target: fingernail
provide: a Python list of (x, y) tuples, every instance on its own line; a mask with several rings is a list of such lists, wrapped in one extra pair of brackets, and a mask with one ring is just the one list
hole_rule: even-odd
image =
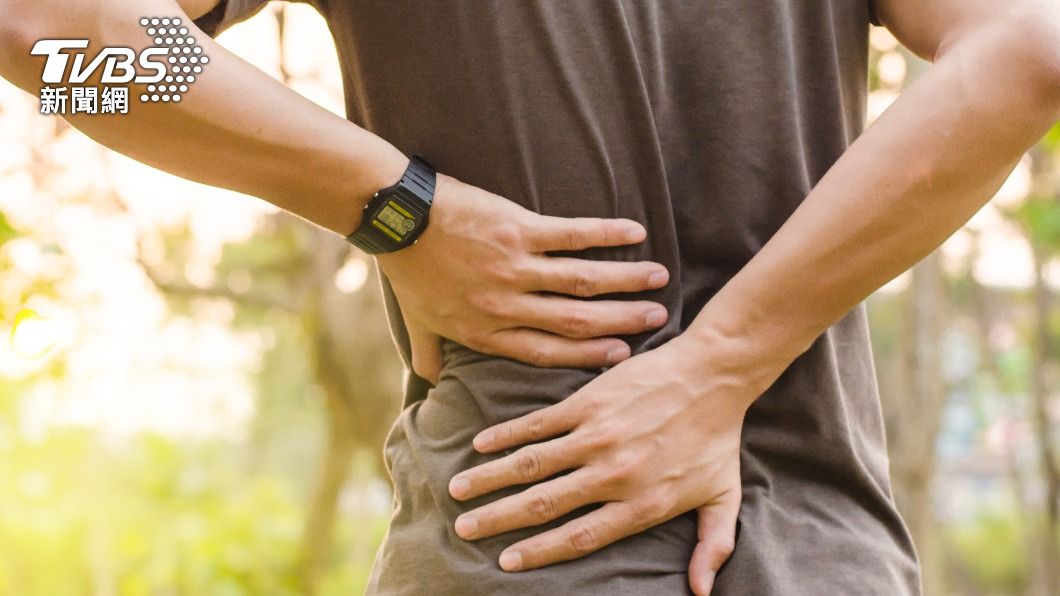
[(647, 326), (652, 328), (661, 326), (667, 321), (667, 310), (660, 308), (649, 311), (645, 318), (645, 322)]
[(522, 565), (522, 555), (518, 552), (503, 552), (499, 559), (499, 563), (502, 569), (506, 571), (518, 571)]
[(608, 352), (607, 357), (607, 361), (612, 364), (616, 364), (626, 359), (630, 356), (630, 347), (623, 345), (625, 346), (617, 347)]
[(649, 276), (648, 280), (648, 284), (650, 287), (657, 288), (666, 285), (668, 280), (668, 276), (667, 272), (663, 271), (656, 271)]
[(476, 436), (473, 440), (473, 445), (476, 449), (480, 451), (484, 450), (489, 449), (493, 441), (492, 435), (488, 433), (483, 433)]
[(449, 493), (455, 498), (462, 498), (468, 494), (470, 490), (470, 482), (465, 478), (461, 477), (457, 477), (452, 479), (449, 485)]
[(626, 237), (627, 241), (632, 242), (638, 242), (644, 239), (645, 235), (645, 231), (642, 227), (636, 226), (631, 226), (626, 232)]
[(463, 515), (458, 517), (455, 523), (455, 531), (461, 538), (468, 539), (473, 538), (478, 529), (478, 522), (473, 516), (467, 515)]

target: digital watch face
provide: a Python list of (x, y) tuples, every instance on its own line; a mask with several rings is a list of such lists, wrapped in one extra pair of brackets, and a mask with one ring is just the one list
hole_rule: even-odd
[(375, 214), (371, 222), (373, 226), (389, 236), (397, 242), (402, 242), (416, 227), (416, 221), (408, 211), (393, 200), (388, 200)]

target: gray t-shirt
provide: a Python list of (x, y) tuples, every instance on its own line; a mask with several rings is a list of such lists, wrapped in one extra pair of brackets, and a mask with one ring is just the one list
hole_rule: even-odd
[[(682, 331), (710, 298), (762, 247), (863, 128), (870, 1), (866, 0), (317, 0), (335, 38), (344, 75), (348, 117), (409, 153), (420, 153), (444, 172), (542, 213), (559, 216), (627, 217), (643, 223), (650, 233), (643, 245), (585, 251), (583, 258), (658, 261), (671, 270), (670, 285), (644, 296), (667, 305), (672, 317), (664, 329), (630, 338), (636, 353), (658, 347)], [(735, 552), (718, 577), (714, 594), (917, 594), (920, 586), (914, 548), (893, 503), (889, 487), (886, 448), (864, 309), (860, 306), (821, 336), (753, 406), (746, 417), (742, 453), (743, 503)], [(601, 371), (539, 368), (482, 355), (447, 341), (445, 370), (437, 388), (411, 376), (400, 413), (384, 452), (395, 490), (394, 518), (373, 570), (370, 594), (678, 594), (687, 592), (687, 567), (696, 538), (695, 514), (686, 514), (583, 559), (531, 572), (507, 575), (495, 563), (503, 548), (542, 529), (523, 530), (476, 542), (464, 542), (451, 529), (455, 516), (500, 494), (461, 504), (448, 497), (446, 486), (453, 474), (489, 459), (474, 452), (470, 440), (481, 428), (563, 400)], [(201, 21), (210, 32), (252, 14), (265, 0), (230, 0)], [(391, 293), (385, 288), (399, 349), (408, 356), (407, 337)]]

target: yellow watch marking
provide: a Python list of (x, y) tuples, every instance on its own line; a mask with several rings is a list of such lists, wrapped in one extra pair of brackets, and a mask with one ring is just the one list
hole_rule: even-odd
[(395, 233), (390, 229), (378, 221), (374, 219), (371, 222), (372, 225), (386, 234), (398, 242), (402, 241), (402, 238)]
[(414, 219), (412, 215), (395, 202), (389, 200), (388, 205), (406, 217), (410, 219)]

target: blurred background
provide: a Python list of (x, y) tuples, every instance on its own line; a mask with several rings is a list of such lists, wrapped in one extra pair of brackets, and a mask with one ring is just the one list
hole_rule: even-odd
[[(386, 330), (373, 265), (330, 236), (255, 199), (182, 181), (106, 151), (55, 117), (40, 116), (37, 98), (0, 83), (0, 595), (360, 594), (389, 514), (390, 496), (379, 447), (398, 408), (402, 371)], [(870, 299), (876, 359), (889, 435), (894, 490), (922, 555), (927, 594), (1060, 594), (1060, 466), (1057, 462), (1060, 404), (1060, 126), (1023, 159), (998, 196), (940, 250)], [(220, 37), (221, 43), (326, 108), (343, 113), (338, 65), (325, 23), (310, 7), (278, 3)], [(870, 119), (880, 114), (925, 67), (881, 28), (872, 30)]]

